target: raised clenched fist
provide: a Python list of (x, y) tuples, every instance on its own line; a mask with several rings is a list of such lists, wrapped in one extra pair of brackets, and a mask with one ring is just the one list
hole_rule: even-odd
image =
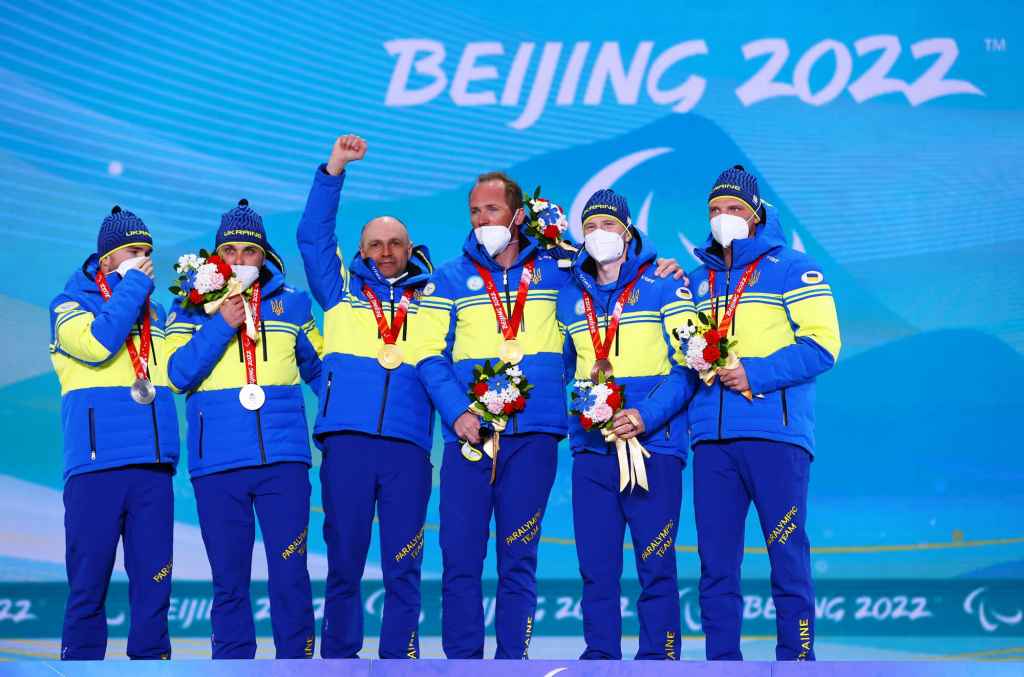
[(367, 144), (365, 140), (355, 134), (341, 135), (335, 142), (327, 166), (327, 172), (334, 176), (340, 175), (349, 162), (357, 161), (364, 158), (367, 150)]

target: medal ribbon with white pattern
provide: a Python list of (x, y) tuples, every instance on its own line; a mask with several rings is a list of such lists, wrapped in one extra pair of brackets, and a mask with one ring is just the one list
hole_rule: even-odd
[(621, 317), (626, 301), (642, 275), (650, 265), (642, 266), (635, 277), (627, 285), (619, 295), (615, 303), (612, 314), (609, 316), (604, 341), (600, 336), (600, 330), (592, 298), (588, 292), (583, 291), (582, 300), (588, 328), (595, 354), (595, 363), (591, 371), (591, 378), (594, 382), (598, 381), (597, 371), (604, 372), (607, 377), (613, 376), (612, 367), (609, 357), (611, 347), (617, 333)]
[(762, 255), (746, 267), (732, 295), (729, 300), (724, 314), (720, 324), (718, 322), (718, 306), (715, 294), (715, 270), (710, 270), (708, 274), (709, 290), (713, 318), (720, 336), (726, 336), (735, 315), (740, 299), (754, 272), (763, 257)]
[(400, 350), (395, 346), (400, 331), (406, 319), (409, 305), (415, 291), (411, 288), (406, 289), (403, 294), (390, 326), (384, 315), (381, 303), (376, 295), (368, 285), (364, 285), (363, 292), (369, 302), (378, 326), (381, 337), (385, 344), (378, 353), (378, 364), (387, 369), (395, 369), (402, 363), (402, 356)]
[[(260, 408), (264, 402), (265, 396), (261, 388), (257, 383), (255, 340), (249, 337), (244, 325), (239, 330), (239, 338), (242, 343), (246, 374), (246, 385), (240, 393), (240, 401), (246, 409), (255, 410)], [(253, 319), (254, 330), (259, 333), (261, 318), (260, 320), (261, 288), (258, 281), (251, 286), (252, 294), (250, 306)], [(243, 296), (243, 304), (246, 302)]]
[(517, 340), (518, 331), (522, 320), (535, 265), (535, 258), (531, 258), (524, 266), (521, 274), (511, 318), (507, 315), (506, 310), (490, 271), (474, 261), (474, 265), (485, 285), (487, 293), (504, 339), (499, 356), (503, 362), (517, 364), (523, 359), (523, 351)]
[[(140, 397), (144, 400), (150, 390), (155, 398), (155, 393), (149, 380), (148, 367), (148, 360), (152, 346), (150, 300), (147, 295), (144, 312), (144, 316), (140, 328), (140, 342), (137, 350), (130, 334), (126, 339), (125, 346), (131, 361), (136, 377), (136, 382), (133, 386), (132, 398), (142, 404), (147, 404), (153, 400), (152, 396), (146, 401), (140, 401)], [(96, 284), (104, 301), (108, 301), (112, 296), (112, 291), (103, 272), (97, 270), (95, 277)], [(137, 388), (147, 392), (137, 394)], [(143, 383), (149, 385), (142, 387)]]

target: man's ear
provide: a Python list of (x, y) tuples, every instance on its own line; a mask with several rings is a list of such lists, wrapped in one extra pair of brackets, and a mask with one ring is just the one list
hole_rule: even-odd
[(518, 227), (524, 223), (525, 219), (525, 213), (522, 206), (515, 211), (513, 219), (513, 224)]

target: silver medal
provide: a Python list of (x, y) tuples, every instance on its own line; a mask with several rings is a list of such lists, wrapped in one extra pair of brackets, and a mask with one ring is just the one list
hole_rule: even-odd
[(266, 398), (265, 392), (261, 386), (257, 384), (247, 384), (241, 388), (239, 395), (239, 399), (242, 406), (246, 409), (252, 411), (259, 410), (263, 405)]
[(156, 391), (151, 381), (147, 379), (137, 379), (131, 387), (131, 397), (133, 401), (139, 404), (144, 405), (152, 403), (156, 396)]

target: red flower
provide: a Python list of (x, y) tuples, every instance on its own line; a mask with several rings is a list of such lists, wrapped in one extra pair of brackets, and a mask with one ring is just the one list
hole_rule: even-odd
[(703, 351), (703, 359), (710, 364), (712, 364), (721, 358), (720, 347), (715, 343), (714, 345), (708, 345)]
[(516, 411), (522, 411), (525, 409), (526, 401), (524, 397), (520, 396), (513, 402), (515, 407)]
[(216, 265), (219, 273), (227, 280), (232, 274), (231, 266), (224, 261), (219, 255), (212, 255), (206, 262)]
[(554, 225), (549, 225), (544, 229), (543, 233), (546, 238), (553, 240), (557, 240), (560, 234), (558, 227)]
[(705, 340), (709, 346), (718, 344), (721, 338), (721, 337), (717, 330), (713, 329), (709, 329), (704, 335)]
[(203, 300), (203, 296), (195, 288), (189, 291), (188, 298), (190, 302), (197, 305), (202, 304)]
[(584, 429), (589, 431), (593, 425), (593, 421), (589, 418), (581, 414), (579, 418), (581, 424)]
[(487, 384), (483, 382), (481, 382), (474, 384), (473, 389), (474, 396), (481, 397), (489, 390)]
[(511, 402), (503, 405), (503, 413), (507, 415), (514, 414), (516, 410), (515, 407), (515, 403)]
[(613, 410), (617, 410), (621, 407), (622, 403), (621, 395), (617, 392), (614, 392), (607, 397), (606, 402)]

